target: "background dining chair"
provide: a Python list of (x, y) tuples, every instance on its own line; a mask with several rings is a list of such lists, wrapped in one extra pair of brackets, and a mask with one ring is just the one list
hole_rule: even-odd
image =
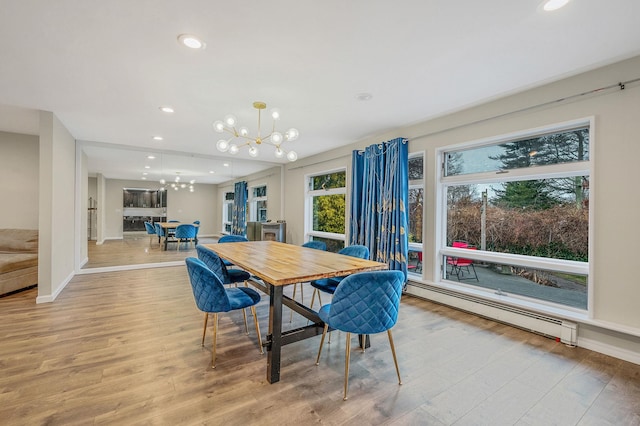
[[(246, 281), (250, 278), (250, 274), (244, 270), (234, 269), (228, 269), (217, 254), (211, 250), (201, 245), (196, 245), (196, 251), (199, 259), (206, 264), (209, 269), (214, 272), (223, 284), (228, 285), (235, 284), (236, 288), (238, 282), (244, 282), (246, 288), (247, 286)], [(248, 335), (248, 327), (247, 323), (246, 312), (242, 310), (245, 326), (245, 330)]]
[(195, 227), (196, 231), (196, 234), (195, 239), (197, 243), (197, 238), (199, 230), (200, 225), (200, 221), (198, 220), (196, 220), (192, 223), (197, 226)]
[[(312, 240), (302, 244), (302, 247), (310, 248), (323, 251), (326, 251), (326, 243), (322, 241), (316, 240)], [(295, 300), (298, 284), (300, 284), (300, 288), (301, 302), (304, 302), (303, 288), (303, 283), (294, 283), (292, 298)], [(292, 322), (293, 316), (293, 311), (291, 311), (290, 316), (290, 322)]]
[(149, 236), (150, 240), (150, 245), (151, 247), (152, 240), (155, 235), (156, 235), (156, 231), (154, 226), (152, 223), (148, 222), (145, 221), (144, 223), (146, 231)]
[[(241, 235), (223, 235), (223, 236), (219, 238), (218, 243), (244, 242), (250, 241), (245, 237)], [(227, 266), (231, 266), (234, 264), (223, 258), (223, 263)]]
[(160, 244), (162, 236), (163, 237), (166, 238), (166, 236), (164, 230), (158, 222), (157, 221), (154, 225), (156, 233), (158, 236), (158, 241)]
[[(315, 297), (317, 294), (320, 305), (322, 306), (320, 291), (331, 294), (334, 294), (336, 288), (345, 277), (333, 277), (311, 281), (311, 286), (315, 288), (311, 298), (310, 308), (312, 308), (314, 303)], [(369, 248), (363, 245), (351, 245), (342, 249), (337, 253), (349, 256), (365, 259), (369, 259)]]
[(397, 321), (400, 299), (405, 275), (400, 271), (375, 271), (352, 274), (344, 278), (335, 292), (331, 303), (321, 307), (318, 313), (319, 317), (325, 324), (315, 365), (319, 365), (320, 357), (326, 334), (329, 328), (346, 332), (344, 395), (343, 400), (347, 400), (348, 382), (351, 342), (351, 333), (356, 333), (362, 335), (369, 335), (387, 331), (399, 384), (402, 384), (394, 345), (391, 330)]
[(189, 243), (196, 238), (196, 227), (191, 224), (181, 224), (176, 227), (174, 236), (177, 240), (177, 250), (181, 249), (180, 248), (180, 243), (185, 242)]
[(257, 291), (247, 287), (225, 288), (222, 282), (216, 274), (208, 268), (206, 264), (199, 259), (190, 257), (185, 260), (196, 304), (199, 310), (205, 313), (202, 341), (203, 347), (209, 314), (213, 312), (213, 341), (211, 366), (215, 369), (217, 335), (218, 327), (218, 313), (241, 309), (244, 313), (244, 308), (250, 307), (253, 315), (260, 352), (263, 353), (260, 331), (256, 313), (255, 306), (260, 300), (260, 296)]
[[(473, 261), (472, 259), (463, 258), (455, 257), (447, 257), (447, 264), (451, 266), (451, 275), (456, 275), (458, 281), (470, 279), (474, 279), (479, 282), (478, 278)], [(451, 247), (458, 248), (463, 248), (471, 250), (476, 250), (477, 248), (471, 245), (464, 241), (454, 241)], [(468, 277), (464, 277), (464, 271), (461, 269), (464, 268), (469, 275)], [(473, 276), (470, 275), (472, 270)]]

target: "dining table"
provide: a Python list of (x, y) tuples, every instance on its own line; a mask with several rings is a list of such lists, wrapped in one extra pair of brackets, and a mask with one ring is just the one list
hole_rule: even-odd
[[(178, 240), (171, 240), (168, 238), (170, 230), (175, 230), (178, 226), (184, 223), (178, 222), (158, 222), (161, 227), (163, 228), (164, 232), (164, 251), (167, 251), (169, 242), (178, 242)], [(197, 246), (198, 243), (197, 232), (194, 241)], [(200, 226), (197, 224), (189, 223), (196, 227)]]
[[(249, 272), (253, 277), (247, 282), (269, 295), (269, 315), (268, 334), (263, 344), (267, 352), (267, 382), (272, 383), (280, 381), (281, 354), (283, 346), (305, 339), (322, 334), (324, 325), (314, 310), (284, 294), (283, 288), (288, 285), (321, 279), (348, 275), (360, 272), (388, 269), (388, 264), (275, 241), (250, 241), (219, 244), (203, 244), (208, 248), (214, 251), (222, 258)], [(283, 304), (309, 320), (308, 325), (291, 329), (283, 330), (282, 313)]]

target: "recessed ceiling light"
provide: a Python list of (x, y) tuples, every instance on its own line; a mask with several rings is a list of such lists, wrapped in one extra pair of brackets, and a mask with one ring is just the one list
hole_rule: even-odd
[(225, 167), (229, 167), (229, 163), (223, 163), (224, 168)]
[(168, 113), (173, 113), (174, 111), (174, 109), (172, 107), (168, 106), (162, 106), (158, 108), (163, 112)]
[(140, 179), (144, 180), (148, 179), (144, 176)]
[(566, 5), (569, 1), (570, 0), (546, 0), (542, 8), (546, 11), (554, 11), (561, 8)]
[(192, 49), (204, 49), (206, 46), (206, 44), (196, 36), (188, 34), (182, 34), (178, 36), (178, 42), (183, 45)]
[(151, 159), (149, 160), (155, 159), (155, 156), (151, 155), (147, 156), (147, 159)]
[(160, 141), (164, 140), (163, 139), (163, 137), (161, 136), (153, 136), (153, 140)]
[(151, 167), (147, 165), (146, 164), (145, 169), (150, 169)]
[(212, 170), (208, 172), (211, 174), (214, 174), (216, 172)]
[(372, 99), (372, 94), (368, 93), (358, 93), (360, 94), (356, 94), (355, 98), (359, 101), (368, 101)]
[(149, 174), (147, 172), (143, 172), (143, 176), (145, 176)]

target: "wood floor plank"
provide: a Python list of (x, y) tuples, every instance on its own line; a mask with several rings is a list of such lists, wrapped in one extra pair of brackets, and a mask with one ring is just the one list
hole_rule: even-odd
[[(211, 330), (203, 348), (200, 344), (203, 315), (195, 307), (185, 266), (77, 275), (52, 304), (35, 305), (36, 289), (0, 298), (0, 423), (9, 425), (164, 424), (198, 425), (367, 424), (403, 425), (408, 424), (582, 424), (640, 425), (640, 366), (578, 348), (571, 348), (541, 336), (412, 297), (404, 296), (394, 337), (404, 384), (398, 385), (386, 334), (371, 336), (372, 346), (364, 354), (352, 343), (349, 401), (342, 401), (345, 333), (333, 332), (330, 344), (325, 344), (319, 366), (314, 365), (320, 336), (283, 347), (281, 381), (270, 385), (266, 380), (266, 355), (260, 354), (251, 320), (247, 336), (242, 317), (238, 312), (221, 315), (216, 369), (210, 369)], [(268, 297), (264, 296), (256, 309), (264, 337), (268, 318)], [(305, 319), (295, 314), (289, 327), (306, 325)], [(305, 285), (306, 304), (310, 302), (312, 291)], [(288, 308), (282, 317), (289, 319)]]

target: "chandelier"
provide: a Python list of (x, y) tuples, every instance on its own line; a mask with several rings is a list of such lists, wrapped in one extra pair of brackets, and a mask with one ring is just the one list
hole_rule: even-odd
[(181, 189), (189, 189), (190, 192), (194, 192), (194, 188), (195, 180), (190, 180), (188, 184), (181, 181), (180, 173), (176, 171), (176, 176), (172, 182), (167, 182), (164, 178), (159, 181), (160, 184), (163, 185), (160, 189), (162, 191), (169, 189), (173, 189), (177, 191)]
[[(249, 136), (249, 129), (243, 126), (236, 129), (237, 121), (235, 116), (231, 115), (227, 115), (223, 121), (218, 120), (213, 123), (214, 130), (219, 133), (227, 132), (233, 135), (228, 139), (220, 139), (216, 145), (218, 150), (222, 152), (228, 152), (231, 154), (237, 154), (242, 147), (248, 147), (248, 152), (251, 157), (257, 157), (259, 152), (258, 147), (263, 144), (268, 144), (275, 147), (275, 154), (276, 158), (281, 158), (286, 155), (287, 159), (292, 162), (297, 160), (297, 153), (292, 150), (287, 151), (281, 146), (284, 142), (297, 140), (299, 133), (297, 129), (291, 128), (283, 134), (275, 130), (275, 123), (280, 117), (280, 112), (276, 109), (272, 110), (271, 115), (273, 119), (273, 125), (270, 133), (265, 136), (261, 136), (261, 111), (266, 108), (265, 102), (255, 101), (252, 106), (258, 110), (257, 136), (253, 137)], [(240, 140), (237, 142), (233, 142), (235, 138)]]

